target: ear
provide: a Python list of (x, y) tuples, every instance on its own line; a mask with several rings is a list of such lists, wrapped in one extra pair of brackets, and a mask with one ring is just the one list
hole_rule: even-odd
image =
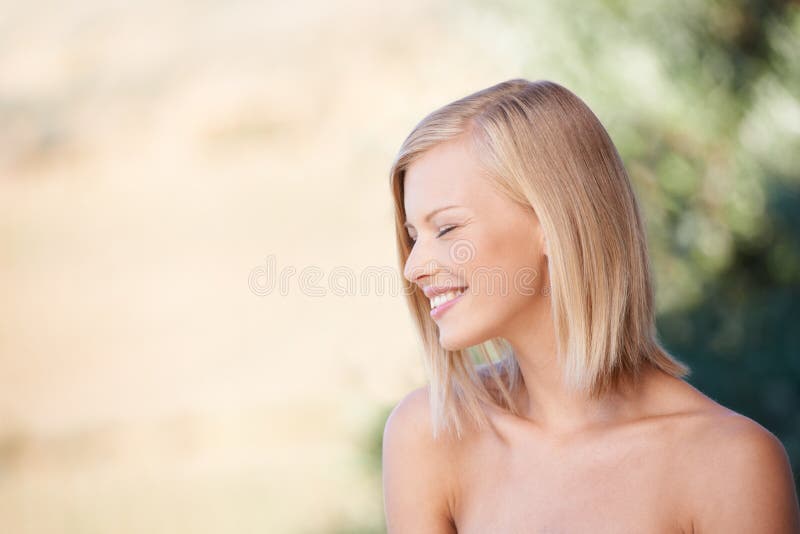
[(540, 246), (543, 251), (543, 252), (549, 259), (549, 255), (548, 242), (540, 226), (539, 228), (539, 234)]

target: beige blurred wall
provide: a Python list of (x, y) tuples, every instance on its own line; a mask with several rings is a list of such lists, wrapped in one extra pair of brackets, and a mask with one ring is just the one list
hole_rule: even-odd
[[(467, 93), (526, 72), (511, 29), (469, 4), (442, 2), (363, 3), (171, 2), (110, 3), (93, 0), (68, 5), (56, 2), (6, 3), (0, 30), (0, 530), (20, 534), (54, 532), (325, 532), (336, 526), (371, 521), (380, 514), (380, 496), (363, 468), (362, 436), (382, 411), (424, 380), (419, 347), (402, 296), (369, 290), (346, 296), (331, 295), (326, 278), (337, 267), (361, 276), (368, 267), (397, 269), (387, 172), (395, 151), (414, 124), (434, 108)], [(326, 296), (305, 295), (295, 274), (285, 294), (255, 295), (248, 277), (272, 255), (277, 269), (319, 267)], [(543, 42), (541, 49), (525, 51), (532, 78), (559, 77), (558, 41)], [(543, 6), (540, 30), (553, 23)]]

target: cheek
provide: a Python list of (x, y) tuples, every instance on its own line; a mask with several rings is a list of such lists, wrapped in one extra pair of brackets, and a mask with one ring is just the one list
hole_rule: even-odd
[(496, 298), (504, 292), (508, 293), (510, 274), (509, 270), (508, 257), (503, 255), (497, 244), (490, 241), (476, 244), (473, 257), (468, 261), (458, 264), (463, 275), (463, 279), (470, 288), (470, 293), (476, 298), (480, 299), (484, 305), (486, 297)]
[[(503, 335), (504, 329), (514, 317), (530, 307), (535, 301), (535, 293), (520, 290), (520, 285), (531, 285), (533, 267), (530, 263), (536, 259), (536, 254), (531, 252), (531, 247), (520, 246), (519, 240), (515, 243), (500, 239), (484, 239), (479, 241), (470, 241), (474, 246), (474, 257), (461, 263), (456, 262), (457, 268), (461, 269), (460, 279), (469, 285), (469, 296), (468, 305), (462, 309), (464, 313), (457, 323), (443, 323), (444, 327), (440, 332), (440, 343), (451, 350), (475, 345), (489, 339)], [(528, 275), (519, 275), (520, 269)], [(540, 283), (537, 276), (533, 283)]]
[(509, 307), (514, 309), (529, 302), (532, 297), (537, 294), (546, 278), (546, 258), (538, 248), (534, 240), (518, 232), (514, 234), (503, 234), (494, 239), (486, 238), (476, 243), (474, 259), (463, 265), (468, 275), (465, 279), (481, 302), (481, 306), (495, 307)]

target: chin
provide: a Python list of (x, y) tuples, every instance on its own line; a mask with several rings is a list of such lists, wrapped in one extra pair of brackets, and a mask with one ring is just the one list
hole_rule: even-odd
[(462, 350), (470, 346), (470, 345), (459, 340), (455, 338), (446, 336), (447, 335), (441, 335), (439, 341), (441, 346), (445, 349), (451, 351), (455, 351)]
[[(450, 331), (446, 328), (440, 328), (439, 332), (439, 342), (442, 347), (447, 350), (452, 351), (462, 350), (481, 343), (489, 339), (482, 335), (475, 336), (473, 330), (467, 329), (462, 326), (460, 332), (454, 331)], [(472, 331), (473, 335), (464, 335), (468, 331)]]

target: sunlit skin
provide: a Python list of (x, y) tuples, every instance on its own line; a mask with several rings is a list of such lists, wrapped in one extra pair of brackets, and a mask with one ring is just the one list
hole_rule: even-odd
[[(496, 409), (489, 411), (498, 433), (489, 430), (461, 440), (431, 441), (418, 449), (407, 445), (408, 462), (438, 473), (431, 480), (452, 480), (452, 484), (431, 482), (429, 520), (397, 517), (395, 524), (427, 524), (429, 533), (455, 532), (479, 534), (501, 532), (599, 533), (604, 532), (797, 532), (790, 473), (776, 439), (757, 423), (718, 404), (684, 381), (648, 366), (637, 385), (594, 402), (564, 389), (555, 357), (555, 338), (550, 312), (547, 242), (534, 212), (507, 199), (486, 180), (476, 159), (462, 138), (434, 146), (406, 170), (404, 201), (409, 235), (415, 242), (402, 274), (421, 288), (430, 285), (470, 286), (463, 297), (437, 320), (441, 346), (456, 351), (497, 336), (507, 339), (515, 350), (525, 384), (516, 400), (521, 413), (518, 417)], [(404, 400), (408, 417), (428, 423), (426, 392), (421, 387)], [(509, 285), (506, 295), (475, 274), (483, 268), (502, 273)], [(514, 286), (515, 273), (532, 267), (538, 275), (520, 291)], [(454, 246), (469, 247), (470, 255), (465, 261), (451, 251)], [(437, 212), (426, 222), (426, 216), (443, 206), (458, 206)], [(756, 503), (749, 509), (736, 504), (742, 501)], [(754, 513), (773, 516), (752, 518)]]

